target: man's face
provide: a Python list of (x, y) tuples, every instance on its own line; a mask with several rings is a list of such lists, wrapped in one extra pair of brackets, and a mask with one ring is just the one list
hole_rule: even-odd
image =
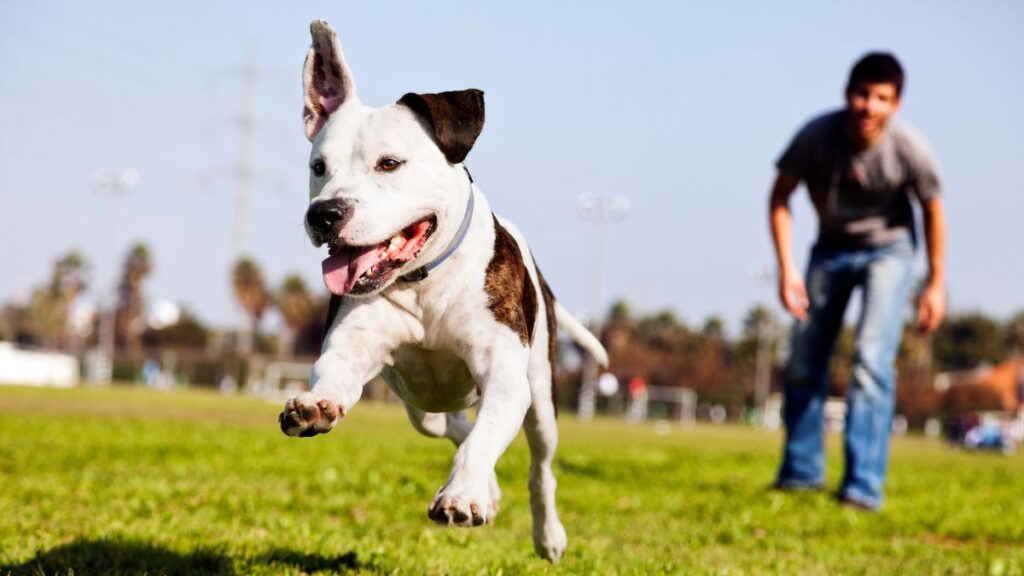
[(847, 106), (850, 122), (850, 135), (865, 143), (872, 143), (882, 134), (889, 119), (897, 110), (900, 102), (895, 85), (891, 83), (872, 83), (860, 82), (851, 86), (846, 93)]

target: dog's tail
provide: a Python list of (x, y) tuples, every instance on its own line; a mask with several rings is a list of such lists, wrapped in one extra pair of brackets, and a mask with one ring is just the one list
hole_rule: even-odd
[(609, 364), (609, 358), (607, 353), (600, 341), (569, 312), (559, 303), (555, 302), (555, 313), (557, 324), (568, 333), (571, 338), (594, 357), (597, 362), (603, 367), (607, 368)]

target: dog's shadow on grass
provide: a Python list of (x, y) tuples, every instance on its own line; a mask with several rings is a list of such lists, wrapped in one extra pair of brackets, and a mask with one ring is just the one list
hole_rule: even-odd
[(345, 572), (358, 569), (363, 567), (356, 552), (350, 551), (344, 554), (335, 556), (323, 556), (323, 555), (284, 549), (276, 549), (265, 555), (261, 560), (265, 562), (280, 565), (285, 565), (299, 569), (304, 573), (327, 571)]
[[(152, 544), (119, 540), (78, 540), (39, 553), (33, 558), (16, 565), (0, 565), (0, 575), (77, 574), (181, 574), (234, 576), (248, 571), (244, 565), (236, 568), (235, 563), (226, 553), (202, 549), (190, 552), (182, 552)], [(362, 564), (354, 550), (341, 555), (329, 556), (285, 549), (274, 549), (249, 560), (259, 564), (294, 568), (306, 573), (323, 571), (346, 572), (360, 568)], [(237, 558), (243, 564), (247, 561), (242, 558)]]
[(151, 544), (130, 541), (102, 540), (79, 540), (39, 552), (35, 557), (17, 565), (0, 565), (0, 574), (20, 575), (25, 574), (186, 574), (231, 575), (235, 574), (231, 560), (226, 556), (215, 551), (202, 550), (186, 553)]

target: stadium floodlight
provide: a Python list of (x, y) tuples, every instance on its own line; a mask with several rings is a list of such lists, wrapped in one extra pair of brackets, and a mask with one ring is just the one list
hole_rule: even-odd
[[(604, 285), (606, 273), (606, 260), (608, 227), (610, 223), (622, 221), (629, 209), (630, 203), (625, 196), (618, 195), (610, 196), (583, 192), (578, 198), (579, 216), (584, 220), (593, 223), (592, 247), (593, 265), (591, 291), (591, 309), (590, 329), (600, 336), (601, 324), (603, 315)], [(594, 412), (598, 369), (593, 357), (586, 356), (583, 367), (583, 381), (580, 389), (578, 403), (578, 416), (583, 419), (590, 419)]]
[[(117, 264), (116, 251), (118, 212), (118, 199), (130, 193), (138, 183), (140, 173), (131, 167), (127, 169), (100, 171), (93, 176), (93, 188), (96, 193), (109, 199), (106, 230), (103, 252), (109, 264), (109, 269), (106, 275), (112, 283), (108, 290), (100, 289), (99, 305), (97, 309), (100, 316), (98, 347), (91, 356), (90, 369), (90, 380), (97, 384), (109, 384), (112, 378), (115, 337), (115, 320), (117, 300)], [(106, 308), (103, 304), (104, 300), (108, 300)]]

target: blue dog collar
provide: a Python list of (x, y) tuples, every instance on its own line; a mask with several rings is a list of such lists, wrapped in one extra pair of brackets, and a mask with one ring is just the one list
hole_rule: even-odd
[(428, 263), (422, 267), (414, 270), (400, 277), (401, 280), (409, 282), (416, 282), (421, 281), (427, 277), (431, 271), (438, 267), (446, 260), (454, 254), (465, 238), (468, 232), (472, 217), (474, 206), (473, 178), (467, 168), (463, 166), (470, 183), (470, 190), (469, 197), (463, 219), (455, 240), (452, 244), (442, 255)]

